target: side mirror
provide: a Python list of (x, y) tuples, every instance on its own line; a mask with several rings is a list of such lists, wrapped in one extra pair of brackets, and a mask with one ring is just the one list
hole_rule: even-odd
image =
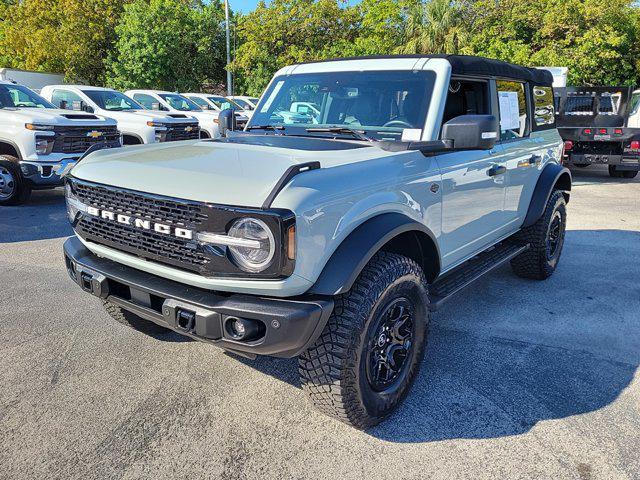
[(157, 111), (158, 111), (162, 108), (160, 108), (160, 103), (158, 102), (153, 102), (151, 105), (151, 109)]
[(488, 150), (494, 147), (498, 137), (498, 122), (495, 116), (491, 115), (463, 115), (454, 118), (445, 123), (442, 128), (441, 140), (452, 142), (453, 149), (469, 149)]
[(83, 101), (79, 100), (74, 100), (72, 103), (72, 110), (77, 111), (83, 111), (85, 105)]
[(225, 136), (227, 131), (233, 131), (237, 129), (236, 120), (236, 116), (232, 108), (228, 108), (221, 111), (218, 116), (218, 120), (219, 128), (221, 136)]

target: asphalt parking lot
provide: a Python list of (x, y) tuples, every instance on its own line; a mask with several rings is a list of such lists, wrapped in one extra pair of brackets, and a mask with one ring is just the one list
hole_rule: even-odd
[(477, 283), (435, 315), (420, 376), (405, 403), (386, 423), (363, 433), (317, 414), (307, 403), (298, 383), (295, 360), (261, 359), (251, 361), (229, 356), (217, 348), (171, 336), (153, 339), (117, 324), (104, 313), (98, 300), (84, 293), (66, 277), (60, 246), (71, 232), (66, 222), (62, 191), (35, 193), (29, 205), (0, 209), (0, 478), (76, 479), (112, 478), (213, 478), (238, 479), (329, 478), (572, 478), (587, 479), (640, 478), (640, 259), (640, 180), (610, 179), (604, 171), (575, 171), (567, 239), (559, 269), (550, 280), (540, 283), (518, 279), (505, 267)]

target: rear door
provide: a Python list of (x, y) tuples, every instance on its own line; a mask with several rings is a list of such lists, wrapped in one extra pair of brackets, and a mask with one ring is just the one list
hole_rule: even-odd
[(506, 226), (509, 231), (516, 231), (521, 225), (527, 210), (528, 202), (532, 195), (538, 176), (535, 171), (541, 168), (544, 155), (545, 138), (532, 132), (532, 118), (536, 113), (545, 118), (553, 117), (553, 98), (551, 89), (544, 92), (546, 101), (541, 101), (541, 105), (535, 108), (531, 99), (534, 93), (542, 94), (543, 90), (532, 92), (529, 84), (521, 81), (507, 80), (495, 80), (497, 104), (500, 117), (500, 137), (499, 144), (502, 149), (507, 172), (506, 177), (504, 217)]

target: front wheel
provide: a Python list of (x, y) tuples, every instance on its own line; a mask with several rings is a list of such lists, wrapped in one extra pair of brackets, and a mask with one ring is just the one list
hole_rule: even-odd
[(561, 191), (555, 190), (550, 196), (542, 216), (537, 222), (530, 226), (522, 229), (517, 238), (520, 242), (529, 244), (530, 248), (512, 260), (511, 265), (515, 274), (524, 278), (543, 280), (552, 275), (558, 264), (564, 243), (566, 227), (566, 203), (564, 195)]
[(16, 205), (24, 203), (28, 200), (31, 194), (31, 187), (24, 179), (21, 173), (17, 158), (12, 156), (4, 155), (0, 157), (0, 205)]
[(357, 428), (367, 428), (380, 422), (395, 409), (406, 395), (418, 371), (423, 354), (429, 318), (429, 301), (424, 273), (418, 264), (405, 256), (380, 251), (368, 263), (349, 292), (336, 298), (334, 311), (320, 337), (299, 359), (299, 370), (302, 385), (314, 406), (324, 413)]

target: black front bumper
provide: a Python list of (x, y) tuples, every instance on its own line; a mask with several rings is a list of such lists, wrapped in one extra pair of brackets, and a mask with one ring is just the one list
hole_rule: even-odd
[[(70, 277), (84, 290), (134, 313), (143, 318), (197, 340), (215, 344), (227, 350), (246, 355), (269, 355), (281, 357), (292, 357), (301, 353), (319, 336), (333, 309), (333, 300), (329, 297), (304, 297), (289, 299), (268, 298), (249, 295), (215, 292), (190, 286), (162, 278), (97, 256), (91, 252), (75, 237), (71, 237), (64, 244), (65, 263)], [(262, 337), (244, 342), (231, 339), (225, 325), (230, 318), (240, 318), (261, 323)], [(196, 320), (186, 329), (180, 326), (177, 315), (181, 312), (190, 312)]]

